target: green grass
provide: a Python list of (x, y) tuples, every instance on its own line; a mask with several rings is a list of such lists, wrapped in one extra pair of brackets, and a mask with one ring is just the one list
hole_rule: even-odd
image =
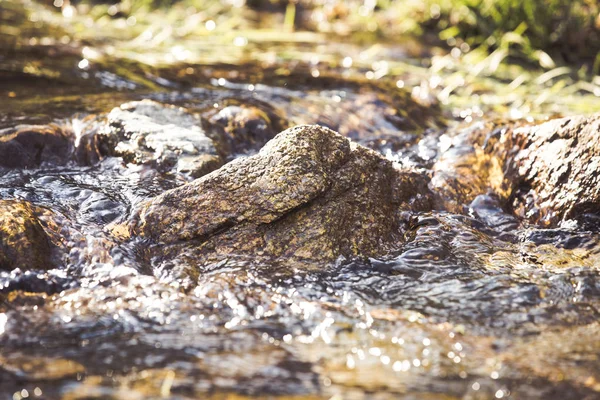
[(417, 20), (419, 25), (413, 32), (419, 34), (424, 30), (432, 29), (437, 32), (440, 39), (447, 40), (457, 39), (466, 42), (472, 47), (496, 48), (506, 42), (508, 34), (524, 58), (539, 60), (539, 51), (546, 52), (561, 63), (576, 63), (594, 60), (600, 48), (600, 7), (596, 0), (451, 0), (435, 1), (425, 0), (419, 6), (415, 5), (405, 14), (405, 18)]
[[(65, 44), (84, 49), (81, 54), (93, 63), (118, 62), (134, 62), (167, 68), (183, 62), (189, 64), (248, 63), (285, 65), (291, 62), (309, 63), (315, 59), (328, 66), (342, 68), (344, 58), (349, 57), (354, 61), (345, 74), (397, 82), (421, 101), (439, 101), (456, 115), (495, 114), (505, 116), (546, 116), (554, 114), (589, 113), (600, 111), (600, 61), (595, 62), (599, 49), (599, 7), (595, 0), (379, 0), (375, 2), (360, 0), (341, 1), (331, 6), (303, 0), (293, 5), (277, 0), (253, 0), (240, 7), (234, 6), (235, 1), (207, 0), (126, 0), (116, 4), (96, 0), (73, 2), (73, 15), (68, 18), (63, 15), (67, 2), (61, 8), (31, 0), (3, 0), (0, 16), (0, 46), (19, 46), (34, 43)], [(410, 50), (407, 58), (390, 57), (389, 51), (400, 43)]]

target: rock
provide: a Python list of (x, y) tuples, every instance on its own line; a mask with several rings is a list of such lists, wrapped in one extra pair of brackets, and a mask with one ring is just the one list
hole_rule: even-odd
[(237, 154), (244, 153), (250, 150), (258, 150), (267, 142), (273, 138), (277, 133), (284, 129), (286, 124), (272, 112), (268, 115), (265, 111), (253, 106), (243, 106), (231, 105), (224, 108), (210, 118), (210, 122), (215, 125), (223, 128), (225, 139), (228, 143), (230, 153)]
[(59, 165), (67, 163), (72, 150), (71, 134), (56, 125), (23, 125), (17, 127), (0, 130), (0, 166), (11, 168), (27, 168), (36, 167), (43, 163), (59, 164)]
[(428, 178), (418, 172), (397, 170), (392, 163), (373, 151), (363, 147), (326, 128), (317, 126), (301, 125), (280, 133), (254, 156), (236, 159), (214, 172), (186, 185), (166, 192), (141, 206), (131, 222), (132, 232), (158, 242), (160, 251), (164, 251), (169, 244), (175, 246), (177, 255), (182, 253), (181, 245), (193, 250), (189, 259), (196, 263), (211, 262), (239, 255), (249, 256), (253, 259), (284, 259), (290, 263), (296, 262), (315, 264), (320, 267), (337, 259), (340, 255), (348, 257), (381, 255), (398, 248), (404, 242), (402, 211), (430, 209), (431, 194), (427, 188)]
[(552, 120), (543, 124), (515, 129), (510, 142), (521, 150), (508, 160), (514, 184), (511, 206), (519, 216), (545, 224), (554, 224), (564, 219), (585, 219), (586, 214), (598, 214), (600, 210), (600, 113), (590, 117), (574, 117)]
[(33, 207), (27, 202), (15, 200), (0, 200), (0, 270), (8, 271), (18, 268), (22, 270), (39, 269), (49, 269), (53, 267), (51, 260), (52, 244), (34, 212)]
[(217, 146), (202, 127), (203, 121), (189, 113), (185, 109), (166, 105), (149, 100), (143, 100), (138, 102), (130, 102), (112, 110), (108, 115), (107, 120), (108, 126), (107, 133), (116, 144), (111, 155), (123, 157), (125, 162), (139, 164), (152, 164), (162, 171), (177, 173), (195, 178), (203, 175), (221, 166), (223, 161), (217, 150)]

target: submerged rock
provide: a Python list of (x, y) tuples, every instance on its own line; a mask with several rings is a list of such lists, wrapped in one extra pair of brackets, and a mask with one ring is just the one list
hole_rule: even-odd
[(431, 196), (427, 188), (428, 178), (416, 172), (397, 170), (392, 163), (373, 151), (363, 147), (326, 128), (304, 125), (289, 129), (279, 134), (254, 156), (237, 159), (214, 172), (189, 184), (166, 192), (143, 205), (132, 221), (133, 232), (161, 243), (192, 248), (192, 260), (197, 263), (215, 261), (238, 255), (251, 255), (255, 260), (263, 257), (284, 259), (290, 262), (316, 263), (320, 266), (341, 256), (376, 256), (396, 249), (404, 242), (401, 211), (429, 209)]
[(65, 164), (69, 159), (72, 149), (72, 145), (71, 134), (60, 127), (56, 125), (23, 125), (12, 128), (0, 130), (0, 166), (11, 168), (27, 168), (36, 167), (43, 163), (59, 164)]
[(39, 269), (52, 269), (51, 255), (52, 251), (52, 244), (35, 214), (32, 206), (27, 202), (15, 200), (0, 200), (0, 270), (8, 271), (18, 268), (22, 270)]
[(186, 175), (195, 178), (203, 175), (219, 167), (223, 162), (216, 145), (202, 126), (203, 121), (189, 113), (185, 109), (166, 105), (149, 100), (126, 103), (112, 110), (107, 116), (108, 134), (115, 143), (114, 149), (111, 155), (120, 156), (127, 162), (138, 164), (153, 164), (160, 170), (166, 172), (170, 171)]

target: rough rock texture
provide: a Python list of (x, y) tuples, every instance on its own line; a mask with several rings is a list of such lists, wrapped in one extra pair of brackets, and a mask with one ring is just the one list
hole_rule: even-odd
[(302, 262), (317, 263), (331, 262), (339, 256), (377, 256), (394, 249), (404, 242), (401, 210), (430, 209), (431, 195), (427, 188), (428, 178), (416, 172), (396, 170), (390, 161), (326, 128), (304, 125), (289, 129), (279, 134), (254, 156), (237, 159), (218, 170), (191, 183), (166, 192), (143, 205), (132, 221), (133, 232), (163, 244), (179, 245), (183, 243), (194, 249), (193, 258), (197, 262), (214, 261), (234, 255), (251, 255), (257, 259), (262, 256)]
[(459, 212), (479, 195), (491, 194), (500, 199), (503, 207), (529, 222), (545, 225), (553, 225), (565, 219), (589, 219), (600, 212), (600, 114), (590, 117), (573, 117), (552, 120), (538, 125), (525, 124), (521, 122), (503, 123), (478, 123), (456, 135), (446, 138), (447, 144), (440, 157), (434, 166), (430, 188), (438, 193), (439, 207)]
[(259, 108), (252, 106), (243, 106), (231, 105), (222, 109), (216, 114), (210, 118), (210, 122), (217, 126), (222, 126), (224, 133), (224, 137), (228, 144), (228, 149), (230, 153), (238, 154), (246, 152), (250, 150), (258, 150), (278, 133), (284, 129), (285, 122), (272, 113), (269, 115)]
[(56, 125), (41, 126), (35, 125), (24, 125), (8, 129), (0, 130), (0, 166), (11, 168), (27, 168), (36, 167), (43, 163), (60, 164), (66, 163), (69, 159), (72, 149), (71, 135)]
[(39, 269), (48, 269), (52, 267), (51, 258), (52, 245), (49, 239), (35, 214), (32, 206), (27, 202), (15, 200), (0, 200), (0, 269), (9, 271), (18, 268), (22, 270)]
[(521, 149), (509, 162), (513, 164), (516, 178), (512, 201), (512, 206), (518, 215), (547, 224), (555, 223), (565, 218), (582, 218), (588, 213), (597, 214), (600, 210), (600, 114), (590, 117), (572, 117), (553, 120), (536, 126), (514, 129), (512, 141), (514, 145)]
[(112, 137), (115, 143), (113, 155), (120, 156), (127, 162), (139, 164), (152, 164), (163, 171), (170, 171), (188, 175), (195, 178), (203, 175), (219, 167), (223, 161), (217, 150), (217, 146), (202, 127), (202, 121), (181, 108), (165, 105), (149, 100), (144, 100), (137, 102), (130, 102), (112, 110), (108, 115), (108, 135)]

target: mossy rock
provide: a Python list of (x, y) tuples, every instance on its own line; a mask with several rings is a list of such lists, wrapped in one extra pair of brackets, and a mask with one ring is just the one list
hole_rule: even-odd
[(430, 209), (432, 196), (427, 187), (428, 177), (415, 171), (397, 169), (394, 164), (373, 151), (355, 143), (329, 129), (313, 125), (301, 125), (280, 133), (254, 156), (236, 159), (218, 170), (189, 184), (166, 192), (141, 206), (131, 222), (132, 233), (148, 238), (160, 244), (154, 248), (160, 257), (183, 256), (190, 265), (221, 260), (231, 257), (244, 256), (253, 261), (283, 260), (290, 265), (301, 264), (319, 267), (334, 261), (340, 256), (380, 256), (396, 249), (404, 243), (402, 211)]
[(15, 200), (0, 200), (0, 270), (10, 271), (16, 268), (23, 270), (41, 269), (43, 270), (52, 268), (51, 256), (52, 246), (50, 241), (39, 220), (36, 216), (33, 207), (27, 202)]

